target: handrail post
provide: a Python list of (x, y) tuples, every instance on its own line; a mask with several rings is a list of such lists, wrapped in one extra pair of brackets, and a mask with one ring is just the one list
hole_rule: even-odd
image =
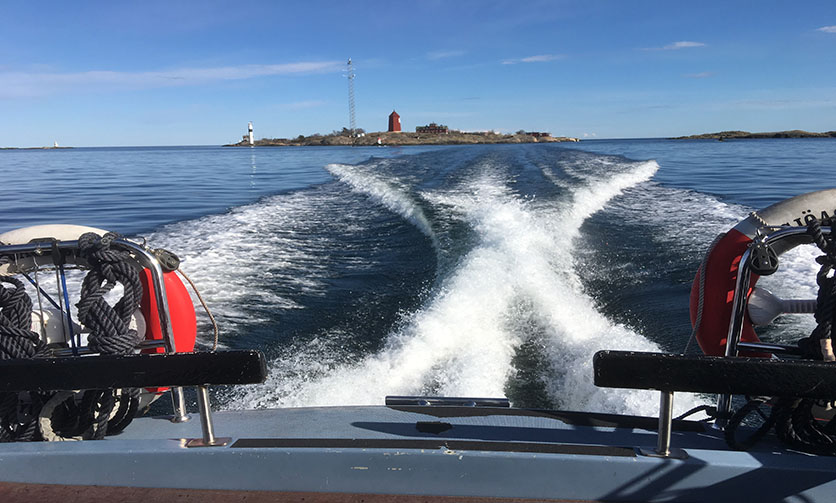
[(214, 427), (211, 412), (211, 408), (209, 400), (208, 388), (205, 386), (197, 386), (198, 396), (198, 402), (202, 433), (202, 438), (196, 439), (191, 439), (186, 442), (186, 447), (201, 447), (224, 446), (231, 442), (231, 438), (227, 437), (215, 437), (214, 432)]
[(190, 417), (187, 412), (186, 408), (185, 399), (182, 387), (174, 387), (170, 389), (170, 393), (172, 400), (173, 410), (173, 414), (171, 421), (175, 423), (180, 423), (189, 421)]
[(686, 459), (689, 455), (682, 449), (671, 448), (672, 423), (673, 419), (673, 391), (662, 390), (660, 394), (660, 408), (658, 421), (657, 442), (656, 450), (640, 449), (640, 453), (646, 456), (664, 458)]
[(673, 392), (669, 391), (662, 391), (660, 394), (660, 409), (658, 427), (658, 435), (656, 452), (661, 456), (669, 457), (670, 453), (673, 407)]
[[(738, 353), (738, 346), (742, 333), (746, 308), (746, 292), (751, 280), (751, 271), (749, 265), (749, 261), (751, 254), (751, 248), (747, 248), (742, 255), (739, 264), (732, 304), (732, 310), (727, 334), (725, 352), (725, 357), (735, 357)], [(726, 418), (731, 409), (731, 394), (720, 394), (717, 399), (717, 417), (713, 426), (719, 429), (724, 429), (727, 422)]]

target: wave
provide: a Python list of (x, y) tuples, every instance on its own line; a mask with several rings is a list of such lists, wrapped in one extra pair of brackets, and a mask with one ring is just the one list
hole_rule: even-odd
[[(422, 193), (422, 198), (438, 212), (465, 222), (479, 239), (459, 260), (456, 268), (439, 283), (431, 300), (420, 310), (404, 316), (401, 324), (387, 336), (383, 349), (354, 362), (334, 348), (334, 334), (325, 334), (300, 352), (288, 353), (271, 363), (271, 376), (266, 384), (249, 388), (232, 399), (231, 407), (298, 406), (346, 404), (379, 404), (386, 394), (434, 394), (452, 396), (505, 396), (516, 373), (514, 362), (522, 345), (533, 343), (547, 360), (549, 369), (540, 378), (552, 404), (565, 408), (648, 414), (655, 413), (655, 399), (651, 393), (596, 388), (592, 383), (591, 360), (595, 351), (602, 348), (653, 351), (659, 346), (624, 326), (612, 323), (595, 309), (595, 302), (586, 294), (574, 269), (574, 245), (583, 222), (621, 192), (652, 177), (659, 166), (653, 161), (641, 163), (612, 163), (608, 170), (579, 172), (580, 184), (574, 184), (569, 199), (546, 201), (515, 194), (499, 166), (483, 166), (482, 175), (452, 189)], [(331, 166), (337, 177), (375, 196), (418, 227), (430, 224), (416, 217), (415, 206), (396, 196), (391, 182), (371, 181), (368, 175), (356, 176), (350, 166)], [(323, 360), (323, 350), (331, 354)]]
[[(280, 309), (294, 309), (300, 307), (289, 292), (319, 295), (324, 291), (325, 261), (323, 257), (337, 244), (328, 232), (309, 232), (312, 227), (327, 225), (324, 220), (332, 216), (330, 195), (323, 189), (269, 197), (257, 203), (235, 208), (227, 213), (168, 225), (147, 236), (148, 241), (158, 247), (170, 248), (180, 254), (183, 268), (201, 288), (204, 295), (218, 311), (221, 317), (233, 322), (245, 319), (251, 322), (265, 321), (251, 318), (252, 312), (245, 309), (254, 296), (259, 302)], [(296, 234), (304, 234), (308, 239), (295, 239)], [(278, 291), (272, 287), (278, 283), (284, 288)]]
[(439, 248), (438, 240), (432, 226), (421, 208), (409, 195), (408, 188), (393, 177), (384, 178), (375, 174), (373, 170), (382, 166), (378, 165), (355, 166), (340, 164), (330, 164), (325, 168), (338, 179), (352, 187), (355, 191), (368, 195), (391, 211), (401, 216), (411, 223), (430, 239), (435, 249)]

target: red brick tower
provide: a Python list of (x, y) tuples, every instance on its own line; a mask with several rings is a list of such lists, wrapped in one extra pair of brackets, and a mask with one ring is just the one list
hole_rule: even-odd
[(388, 128), (388, 132), (401, 132), (401, 124), (400, 117), (394, 109), (393, 112), (389, 116)]

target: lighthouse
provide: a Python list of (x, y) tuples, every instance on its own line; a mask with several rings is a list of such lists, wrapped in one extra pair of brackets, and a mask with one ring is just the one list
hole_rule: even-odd
[(254, 145), (253, 129), (253, 125), (251, 121), (248, 124), (248, 137), (249, 145)]
[(401, 123), (399, 114), (394, 110), (389, 116), (388, 128), (388, 132), (401, 132)]

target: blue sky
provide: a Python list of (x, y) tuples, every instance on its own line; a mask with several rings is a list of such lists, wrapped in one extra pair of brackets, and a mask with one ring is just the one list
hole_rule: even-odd
[(371, 132), (385, 129), (387, 115), (396, 108), (406, 130), (434, 121), (460, 130), (544, 130), (553, 134), (592, 138), (661, 137), (732, 129), (767, 131), (791, 129), (836, 130), (836, 1), (561, 1), (279, 2), (200, 2), (168, 1), (112, 2), (3, 2), (0, 20), (0, 146), (72, 145), (76, 146), (221, 144), (238, 140), (253, 120), (256, 138), (330, 132), (348, 125), (346, 59), (355, 62), (357, 125)]

